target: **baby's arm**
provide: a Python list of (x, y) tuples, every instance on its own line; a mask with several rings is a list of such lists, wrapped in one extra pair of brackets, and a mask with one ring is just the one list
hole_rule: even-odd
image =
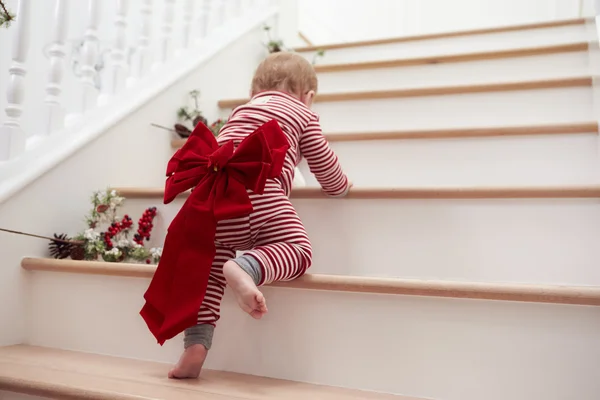
[(318, 119), (315, 115), (308, 124), (300, 139), (300, 152), (306, 159), (310, 169), (311, 173), (313, 173), (326, 194), (333, 197), (338, 197), (345, 196), (349, 191), (351, 184), (342, 169), (336, 155), (330, 147), (322, 132)]

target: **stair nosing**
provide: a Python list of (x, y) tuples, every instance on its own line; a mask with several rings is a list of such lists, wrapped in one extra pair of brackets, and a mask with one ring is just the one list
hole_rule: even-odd
[(589, 50), (590, 42), (577, 42), (575, 43), (532, 47), (468, 53), (451, 54), (435, 56), (429, 56), (401, 59), (373, 61), (349, 63), (325, 64), (315, 65), (315, 69), (317, 73), (344, 72), (361, 70), (391, 68), (424, 65), (432, 65), (489, 60), (535, 56), (575, 52), (583, 52)]
[[(326, 139), (330, 142), (372, 141), (385, 140), (416, 140), (439, 139), (480, 138), (520, 136), (570, 135), (590, 133), (598, 133), (598, 122), (582, 122), (577, 123), (519, 126), (474, 128), (429, 129), (425, 130), (387, 131), (357, 132), (342, 132), (325, 134)], [(170, 144), (174, 148), (180, 148), (188, 139), (173, 139)]]
[[(593, 199), (600, 198), (600, 185), (578, 185), (566, 186), (561, 186), (475, 187), (423, 187), (419, 188), (411, 187), (382, 188), (372, 187), (353, 187), (345, 198), (333, 200), (340, 201), (357, 199), (404, 200), (467, 200), (478, 199), (483, 200), (492, 199)], [(115, 187), (114, 189), (121, 195), (128, 199), (162, 199), (164, 195), (164, 189), (160, 187)], [(318, 187), (303, 187), (292, 190), (291, 199), (331, 199)], [(181, 193), (179, 198), (187, 198), (190, 192)]]
[[(297, 398), (315, 395), (330, 399), (354, 399), (358, 398), (373, 399), (426, 400), (421, 398), (313, 383), (224, 371), (204, 369), (199, 381), (181, 381), (166, 379), (166, 372), (169, 365), (163, 362), (149, 361), (110, 355), (95, 354), (87, 352), (26, 345), (17, 345), (0, 348), (0, 364), (5, 372), (0, 373), (0, 390), (9, 390), (19, 393), (50, 396), (63, 399), (124, 400), (145, 400), (191, 398), (230, 400), (272, 399), (287, 398), (286, 394)], [(22, 378), (10, 370), (12, 364), (28, 378)], [(44, 371), (52, 371), (54, 380), (43, 376)], [(164, 379), (157, 376), (164, 369)], [(90, 387), (83, 387), (86, 380)], [(128, 375), (126, 371), (135, 371)]]
[[(507, 82), (493, 83), (481, 83), (465, 85), (444, 86), (436, 87), (426, 87), (384, 90), (353, 92), (348, 92), (319, 94), (314, 98), (317, 103), (368, 100), (378, 100), (400, 98), (404, 98), (466, 94), (472, 94), (492, 92), (504, 92), (560, 88), (575, 87), (588, 87), (592, 86), (593, 80), (591, 76), (578, 76), (574, 77)], [(231, 109), (247, 103), (250, 99), (246, 98), (244, 99), (238, 99), (222, 100), (218, 101), (218, 107), (222, 109)]]
[(467, 30), (435, 33), (419, 35), (378, 39), (350, 42), (338, 43), (310, 46), (295, 47), (294, 51), (299, 52), (308, 52), (321, 50), (332, 50), (359, 47), (364, 47), (380, 45), (438, 39), (451, 38), (489, 34), (511, 32), (523, 30), (528, 30), (552, 28), (576, 25), (582, 25), (594, 19), (585, 17), (555, 21), (550, 21), (526, 24), (521, 24), (488, 28), (483, 28)]
[[(297, 279), (287, 282), (276, 282), (268, 286), (281, 288), (388, 295), (415, 296), (523, 302), (600, 306), (600, 286), (550, 285), (455, 281), (354, 276), (318, 274), (307, 274)], [(21, 263), (22, 268), (28, 271), (38, 271), (140, 278), (151, 278), (156, 270), (156, 265), (113, 263), (97, 261), (58, 260), (45, 258), (24, 258)]]

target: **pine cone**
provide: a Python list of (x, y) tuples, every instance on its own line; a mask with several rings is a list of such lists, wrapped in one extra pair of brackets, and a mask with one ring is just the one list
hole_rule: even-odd
[(191, 133), (190, 129), (185, 126), (181, 124), (175, 124), (174, 127), (175, 130), (178, 135), (182, 138), (188, 138), (191, 134)]
[(205, 125), (209, 124), (208, 123), (207, 119), (201, 115), (200, 115), (195, 118), (194, 117), (193, 124), (195, 128), (201, 121), (204, 125)]
[(85, 251), (84, 246), (80, 245), (71, 245), (70, 252), (69, 256), (70, 255), (71, 259), (76, 260), (84, 260), (85, 258)]
[(73, 246), (72, 244), (67, 242), (63, 242), (71, 239), (65, 234), (54, 234), (54, 238), (61, 241), (56, 240), (52, 240), (49, 245), (50, 254), (53, 258), (60, 259), (64, 259), (70, 256), (71, 249)]

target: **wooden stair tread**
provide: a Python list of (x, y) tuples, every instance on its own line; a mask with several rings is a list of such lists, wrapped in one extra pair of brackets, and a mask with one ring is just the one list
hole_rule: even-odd
[(477, 52), (436, 56), (431, 56), (401, 59), (362, 62), (315, 65), (316, 73), (343, 72), (361, 70), (389, 68), (424, 65), (465, 62), (511, 58), (556, 54), (561, 53), (587, 51), (589, 47), (589, 42), (574, 43), (503, 50)]
[(308, 52), (321, 50), (329, 50), (369, 46), (408, 42), (436, 39), (451, 38), (474, 35), (488, 34), (510, 32), (522, 30), (526, 30), (552, 28), (585, 24), (589, 20), (585, 18), (578, 18), (564, 20), (525, 24), (514, 25), (486, 28), (448, 32), (444, 32), (420, 35), (387, 38), (350, 42), (298, 47), (294, 50), (300, 52)]
[[(555, 199), (564, 198), (600, 198), (600, 186), (596, 185), (587, 186), (526, 187), (443, 187), (421, 188), (367, 188), (353, 187), (344, 199), (428, 199), (432, 200), (441, 199), (520, 199), (551, 198)], [(146, 199), (162, 199), (164, 195), (164, 188), (144, 188), (123, 187), (114, 189), (121, 195), (129, 199), (141, 198)], [(320, 188), (305, 187), (292, 190), (292, 198), (299, 199), (318, 199), (327, 198)], [(189, 196), (189, 192), (180, 194), (181, 199)]]
[[(584, 77), (574, 77), (524, 81), (493, 83), (482, 83), (463, 85), (436, 87), (425, 87), (357, 92), (335, 93), (318, 94), (315, 98), (315, 102), (332, 102), (366, 100), (402, 98), (442, 95), (469, 94), (478, 93), (514, 91), (558, 88), (577, 87), (590, 87), (592, 84), (592, 77), (586, 76)], [(221, 108), (234, 108), (249, 102), (248, 98), (242, 99), (234, 99), (220, 100), (217, 105)]]
[[(425, 130), (355, 132), (328, 134), (325, 135), (329, 142), (367, 141), (374, 140), (399, 140), (434, 139), (477, 138), (511, 136), (550, 135), (559, 134), (577, 134), (594, 132), (598, 132), (598, 123), (594, 122), (584, 122), (580, 123), (504, 127), (462, 128)], [(170, 142), (173, 148), (179, 148), (184, 145), (187, 139), (174, 139)]]
[[(567, 286), (526, 284), (470, 282), (372, 277), (318, 274), (307, 274), (291, 282), (278, 282), (269, 286), (286, 288), (395, 295), (402, 295), (511, 301), (600, 306), (600, 287), (586, 286)], [(21, 264), (24, 269), (30, 271), (41, 271), (141, 278), (151, 278), (157, 268), (152, 265), (64, 260), (41, 258), (24, 258)]]
[(226, 372), (207, 370), (203, 371), (199, 380), (176, 381), (167, 379), (168, 364), (23, 345), (0, 348), (0, 390), (65, 399), (121, 400), (162, 399), (172, 400), (183, 399), (224, 400), (268, 400), (317, 398), (324, 400), (419, 400), (414, 398), (330, 387)]

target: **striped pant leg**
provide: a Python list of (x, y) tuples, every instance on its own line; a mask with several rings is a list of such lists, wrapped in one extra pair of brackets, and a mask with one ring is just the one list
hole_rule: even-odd
[(220, 306), (226, 285), (226, 281), (223, 272), (223, 266), (225, 262), (235, 257), (236, 252), (229, 246), (216, 242), (216, 254), (212, 264), (205, 296), (198, 315), (198, 325), (206, 324), (215, 326), (220, 317)]
[(262, 267), (263, 273), (263, 278), (259, 285), (264, 285), (276, 281), (285, 281), (292, 280), (304, 274), (312, 262), (312, 253), (311, 244), (305, 229), (299, 217), (286, 196), (279, 196), (279, 207), (273, 207), (276, 211), (257, 228), (255, 243), (255, 248), (245, 253), (256, 259)]

